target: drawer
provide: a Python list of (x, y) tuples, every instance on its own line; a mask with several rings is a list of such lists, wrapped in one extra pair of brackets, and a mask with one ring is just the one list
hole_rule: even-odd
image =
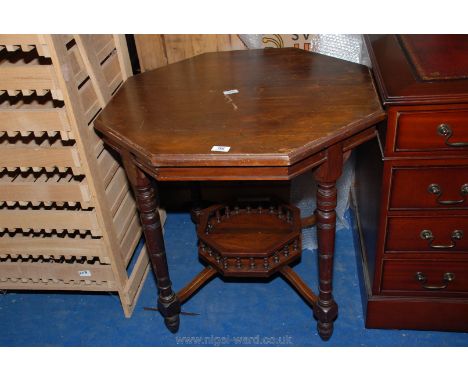
[(468, 292), (468, 262), (464, 261), (444, 261), (422, 260), (385, 260), (383, 266), (383, 270), (381, 288), (383, 292), (402, 292), (406, 291), (417, 292), (421, 292), (429, 294), (451, 294), (464, 293)]
[(468, 166), (432, 166), (428, 167), (392, 167), (391, 190), (389, 204), (389, 209), (455, 209), (464, 209), (468, 208)]
[(454, 216), (444, 217), (439, 216), (435, 217), (388, 217), (387, 230), (385, 245), (385, 252), (450, 252), (468, 252), (468, 216)]
[(435, 152), (468, 151), (468, 109), (453, 109), (455, 110), (414, 111), (393, 111), (394, 115), (389, 117), (389, 123), (395, 123), (396, 132), (393, 144), (393, 151), (398, 152), (421, 152), (428, 151)]

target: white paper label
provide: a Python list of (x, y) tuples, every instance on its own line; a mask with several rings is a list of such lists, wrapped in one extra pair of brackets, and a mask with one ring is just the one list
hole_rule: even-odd
[(82, 277), (89, 277), (91, 276), (91, 272), (88, 270), (81, 270), (83, 271), (79, 271), (79, 276)]
[(240, 92), (236, 89), (230, 89), (232, 90), (227, 90), (223, 91), (223, 94), (225, 95), (236, 94)]
[(231, 149), (230, 148), (229, 146), (213, 146), (211, 150), (211, 151), (220, 152), (227, 152)]

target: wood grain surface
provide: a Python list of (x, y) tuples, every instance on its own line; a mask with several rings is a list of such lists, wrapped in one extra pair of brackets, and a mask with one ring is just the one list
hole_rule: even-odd
[[(152, 166), (289, 166), (339, 141), (352, 136), (384, 118), (369, 70), (364, 66), (293, 48), (209, 53), (132, 77), (123, 86), (95, 122), (95, 127), (107, 136), (118, 138), (119, 143)], [(212, 146), (229, 146), (229, 152), (211, 152)], [(224, 95), (223, 91), (237, 89), (237, 94)]]

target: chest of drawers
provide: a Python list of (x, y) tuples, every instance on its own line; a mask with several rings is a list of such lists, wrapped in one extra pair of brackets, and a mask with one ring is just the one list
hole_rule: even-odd
[(377, 86), (388, 115), (387, 121), (379, 127), (379, 141), (370, 142), (359, 150), (357, 157), (356, 183), (353, 192), (360, 238), (361, 255), (358, 262), (361, 272), (366, 321), (366, 327), (373, 328), (419, 329), (468, 331), (468, 36), (373, 35), (365, 37)]

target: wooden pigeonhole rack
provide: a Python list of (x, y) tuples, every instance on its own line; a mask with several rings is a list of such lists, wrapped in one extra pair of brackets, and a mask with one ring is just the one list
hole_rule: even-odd
[(134, 251), (141, 237), (141, 229), (134, 200), (122, 166), (106, 148), (93, 129), (93, 121), (131, 72), (124, 35), (0, 35), (0, 290), (69, 290), (118, 292), (126, 317), (131, 315), (149, 268), (149, 262), (145, 247), (133, 258)]

